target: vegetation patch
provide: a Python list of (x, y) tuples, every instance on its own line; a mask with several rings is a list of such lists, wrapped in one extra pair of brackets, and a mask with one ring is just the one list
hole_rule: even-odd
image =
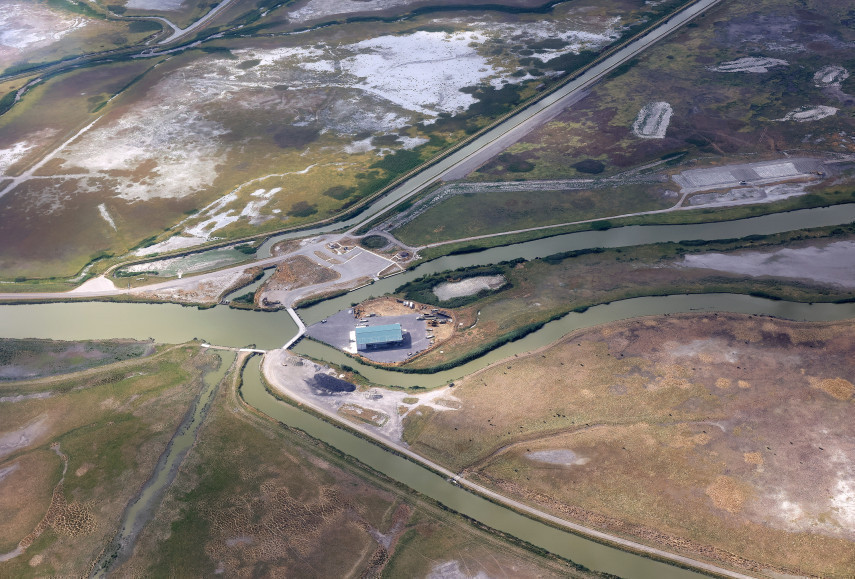
[[(0, 384), (0, 423), (5, 434), (12, 433), (17, 443), (0, 457), (0, 472), (10, 465), (18, 465), (0, 487), (0, 504), (14, 507), (5, 511), (4, 520), (15, 522), (12, 526), (3, 525), (5, 553), (19, 543), (27, 552), (0, 564), (0, 576), (21, 576), (41, 571), (67, 576), (85, 576), (113, 533), (128, 502), (151, 475), (158, 460), (200, 388), (202, 374), (215, 365), (219, 358), (190, 347), (170, 347), (144, 358), (133, 358), (69, 375)], [(120, 342), (111, 353), (107, 343), (60, 344), (52, 343), (40, 352), (70, 352), (95, 347), (116, 359), (123, 350)], [(33, 351), (32, 341), (22, 341), (22, 348)]]
[(605, 168), (605, 165), (599, 161), (591, 159), (586, 159), (573, 164), (573, 166), (578, 172), (589, 174), (599, 174), (603, 172)]
[(154, 343), (123, 340), (105, 341), (77, 342), (72, 343), (38, 339), (0, 339), (0, 380), (18, 380), (39, 378), (80, 371), (121, 361), (149, 356), (156, 352)]
[(378, 249), (382, 249), (390, 244), (389, 240), (385, 237), (377, 235), (370, 235), (360, 240), (359, 244), (368, 249), (374, 250)]
[(317, 140), (320, 136), (320, 129), (310, 126), (289, 126), (283, 128), (274, 134), (273, 139), (276, 144), (281, 148), (302, 148)]

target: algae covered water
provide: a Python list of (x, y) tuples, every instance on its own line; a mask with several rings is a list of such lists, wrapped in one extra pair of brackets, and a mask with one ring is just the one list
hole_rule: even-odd
[(97, 565), (91, 577), (103, 577), (113, 568), (119, 565), (131, 555), (135, 541), (142, 530), (154, 515), (166, 491), (175, 479), (181, 464), (196, 440), (196, 436), (210, 408), (219, 385), (234, 361), (236, 354), (228, 351), (220, 351), (215, 354), (220, 356), (220, 366), (215, 370), (205, 373), (202, 390), (158, 461), (154, 471), (137, 496), (128, 505), (123, 513), (120, 529), (117, 535), (111, 542)]

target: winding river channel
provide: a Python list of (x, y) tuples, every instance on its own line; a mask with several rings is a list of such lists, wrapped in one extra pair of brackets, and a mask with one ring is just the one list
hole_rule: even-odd
[[(274, 398), (261, 384), (257, 357), (251, 360), (245, 373), (243, 395), (247, 402), (279, 421), (302, 430), (383, 473), (461, 513), (593, 569), (624, 576), (651, 578), (694, 576), (694, 573), (619, 550), (540, 523), (472, 494), (427, 469)], [(151, 338), (162, 343), (180, 343), (196, 338), (217, 345), (277, 349), (298, 331), (294, 323), (285, 311), (266, 313), (230, 309), (221, 306), (205, 310), (174, 305), (95, 302), (0, 305), (0, 338), (30, 337), (69, 340), (116, 338)], [(855, 318), (855, 304), (803, 304), (731, 294), (699, 294), (635, 298), (593, 307), (582, 313), (571, 313), (520, 340), (506, 344), (484, 356), (452, 370), (428, 375), (406, 374), (362, 365), (331, 348), (305, 340), (294, 347), (297, 352), (333, 362), (350, 364), (375, 383), (397, 386), (439, 386), (502, 359), (547, 345), (575, 330), (627, 318), (695, 311), (724, 311), (773, 316), (794, 320), (825, 321)], [(855, 204), (792, 212), (723, 223), (693, 225), (628, 227), (598, 232), (575, 233), (502, 247), (476, 253), (445, 257), (423, 264), (415, 269), (301, 311), (307, 324), (369, 297), (385, 294), (404, 282), (428, 273), (519, 258), (530, 259), (588, 247), (614, 247), (691, 239), (720, 239), (852, 222), (855, 218)]]

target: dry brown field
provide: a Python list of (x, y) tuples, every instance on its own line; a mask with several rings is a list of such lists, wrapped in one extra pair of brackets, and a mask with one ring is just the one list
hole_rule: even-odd
[(249, 411), (237, 398), (233, 387), (221, 389), (197, 441), (153, 521), (141, 535), (133, 557), (118, 571), (124, 575), (196, 576), (213, 574), (318, 577), (414, 577), (445, 569), (476, 569), (493, 575), (523, 577), (588, 577), (564, 561), (534, 555), (472, 526), (452, 514), (415, 497), (391, 482), (307, 436)]
[(495, 364), (458, 382), (454, 394), (461, 402), (461, 410), (438, 412), (425, 408), (406, 420), (404, 437), (414, 450), (499, 491), (564, 518), (670, 550), (763, 574), (775, 570), (802, 575), (846, 576), (855, 572), (855, 502), (855, 433), (851, 421), (855, 376), (851, 362), (855, 349), (855, 326), (851, 323), (795, 323), (763, 317), (728, 314), (684, 314), (621, 322), (574, 333), (548, 348)]

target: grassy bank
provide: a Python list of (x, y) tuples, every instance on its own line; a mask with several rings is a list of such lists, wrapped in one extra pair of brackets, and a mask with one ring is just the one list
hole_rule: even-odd
[[(855, 299), (853, 291), (839, 286), (813, 283), (808, 279), (753, 277), (710, 270), (678, 267), (685, 256), (715, 252), (729, 253), (742, 249), (769, 251), (784, 248), (798, 248), (855, 238), (855, 225), (820, 228), (733, 240), (666, 243), (624, 248), (573, 251), (527, 262), (515, 262), (497, 265), (512, 285), (510, 289), (484, 297), (454, 312), (463, 325), (450, 341), (396, 370), (407, 372), (429, 373), (450, 368), (477, 357), (505, 343), (522, 337), (570, 311), (582, 311), (594, 305), (635, 297), (692, 293), (740, 293), (775, 299), (804, 302), (840, 302)], [(467, 274), (463, 272), (446, 272), (433, 278), (436, 285), (445, 279)]]
[(708, 208), (680, 211), (642, 216), (621, 218), (606, 217), (593, 222), (563, 226), (533, 231), (500, 235), (483, 239), (446, 243), (439, 246), (426, 248), (419, 251), (419, 259), (412, 266), (447, 255), (472, 252), (575, 232), (598, 230), (637, 225), (676, 225), (725, 222), (771, 214), (850, 203), (855, 202), (855, 191), (848, 189), (832, 189), (819, 191), (806, 195), (772, 203), (716, 208)]

